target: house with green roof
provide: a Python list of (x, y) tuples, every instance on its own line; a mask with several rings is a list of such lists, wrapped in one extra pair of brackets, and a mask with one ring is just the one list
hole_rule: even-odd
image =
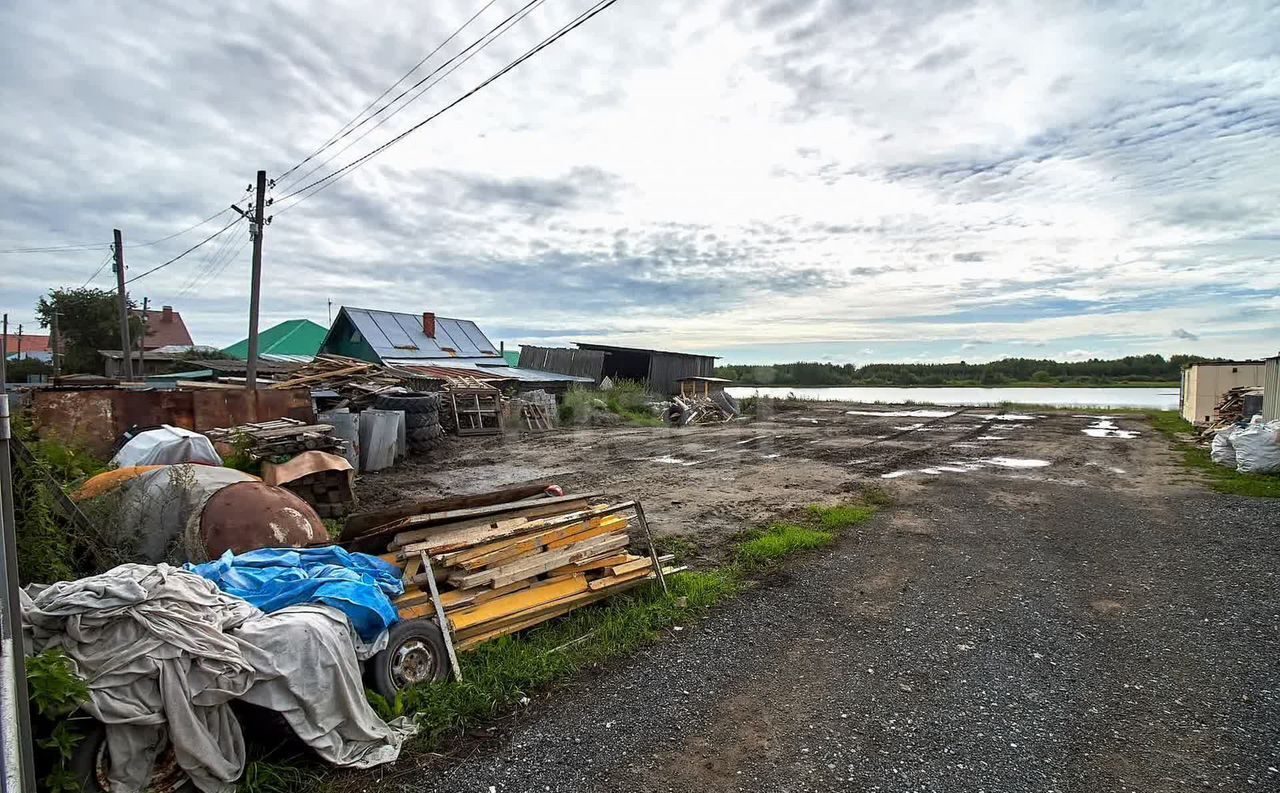
[[(328, 329), (308, 319), (295, 319), (282, 322), (259, 333), (258, 340), (260, 358), (266, 360), (308, 362), (317, 354), (328, 332)], [(243, 360), (248, 358), (248, 338), (223, 349), (224, 353)]]

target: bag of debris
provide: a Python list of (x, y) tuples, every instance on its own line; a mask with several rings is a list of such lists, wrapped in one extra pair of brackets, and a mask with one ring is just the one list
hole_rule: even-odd
[(1242, 473), (1280, 473), (1280, 420), (1265, 423), (1260, 421), (1260, 417), (1255, 417), (1254, 421), (1248, 425), (1235, 431), (1231, 436), (1231, 442), (1235, 449), (1238, 471)]
[(1210, 455), (1212, 461), (1217, 464), (1234, 468), (1238, 464), (1235, 450), (1231, 440), (1232, 435), (1237, 429), (1235, 425), (1218, 431), (1212, 439)]

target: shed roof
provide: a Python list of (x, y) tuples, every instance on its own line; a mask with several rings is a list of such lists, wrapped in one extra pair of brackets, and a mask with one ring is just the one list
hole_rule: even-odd
[[(260, 332), (258, 336), (259, 356), (278, 355), (295, 357), (303, 356), (309, 359), (317, 353), (327, 333), (328, 329), (308, 319), (294, 319), (284, 321)], [(223, 352), (243, 360), (248, 358), (248, 337), (230, 346), (224, 348)]]
[(422, 315), (347, 307), (340, 308), (340, 316), (345, 315), (379, 357), (386, 361), (393, 358), (404, 359), (492, 358), (504, 360), (497, 352), (497, 348), (472, 321), (437, 316), (435, 322), (435, 338), (428, 337), (424, 331)]
[(706, 376), (686, 376), (676, 378), (677, 382), (690, 381), (718, 382), (729, 383), (735, 381), (725, 378)]
[(692, 353), (610, 345), (578, 342), (573, 342), (578, 348), (610, 352), (629, 352), (670, 355), (716, 359), (718, 356), (696, 353)]
[(457, 371), (482, 379), (509, 379), (521, 382), (544, 383), (595, 383), (592, 378), (548, 372), (524, 368), (506, 366), (496, 362), (492, 365), (475, 360), (455, 359), (433, 359), (429, 365), (414, 359), (394, 359), (385, 361), (388, 365), (412, 371), (420, 370), (428, 376), (438, 376), (433, 370)]

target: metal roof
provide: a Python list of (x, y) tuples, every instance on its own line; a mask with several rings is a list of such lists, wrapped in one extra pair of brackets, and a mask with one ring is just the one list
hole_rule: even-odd
[(643, 348), (579, 342), (573, 342), (576, 346), (582, 349), (588, 349), (609, 352), (631, 352), (705, 358), (717, 359), (719, 356), (696, 353), (681, 352)]
[(384, 361), (395, 358), (407, 359), (471, 358), (490, 357), (502, 361), (496, 347), (472, 321), (436, 316), (435, 338), (428, 337), (424, 332), (421, 315), (349, 307), (343, 306), (341, 310), (355, 326), (365, 340)]
[(509, 379), (524, 382), (535, 382), (558, 383), (565, 382), (594, 384), (593, 378), (561, 374), (501, 365), (487, 365), (476, 360), (450, 359), (431, 360), (430, 364), (423, 364), (422, 360), (408, 359), (389, 359), (384, 362), (390, 366), (411, 371), (420, 370), (429, 376), (436, 376), (432, 369), (456, 370), (481, 379)]

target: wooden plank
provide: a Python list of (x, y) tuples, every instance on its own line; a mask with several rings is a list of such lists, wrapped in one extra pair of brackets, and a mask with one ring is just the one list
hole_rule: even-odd
[(631, 558), (631, 554), (610, 554), (557, 568), (548, 572), (554, 575), (575, 572), (584, 572), (602, 569), (626, 562)]
[(404, 551), (427, 551), (433, 553), (447, 552), (476, 544), (495, 540), (525, 531), (563, 527), (628, 507), (633, 502), (625, 502), (621, 505), (594, 507), (580, 511), (531, 521), (517, 529), (470, 527), (463, 529), (447, 530), (429, 538), (401, 546)]
[(654, 565), (653, 560), (647, 557), (641, 557), (622, 564), (610, 568), (611, 575), (616, 576), (624, 575), (638, 570), (647, 569), (652, 569)]
[(512, 617), (484, 624), (458, 635), (458, 648), (464, 650), (471, 649), (485, 641), (532, 627), (632, 588), (642, 582), (638, 580), (597, 592), (587, 592), (550, 605), (532, 614), (521, 613)]
[(577, 524), (559, 529), (548, 530), (524, 537), (520, 536), (490, 544), (494, 550), (482, 555), (465, 558), (459, 565), (470, 571), (488, 567), (499, 566), (502, 561), (521, 555), (532, 553), (546, 545), (548, 550), (563, 548), (580, 541), (605, 534), (612, 533), (627, 526), (627, 519), (614, 516), (597, 519), (581, 524), (592, 527), (582, 531)]
[[(466, 519), (485, 518), (466, 525), (483, 525), (493, 521), (518, 517), (539, 518), (584, 509), (587, 495), (539, 499), (532, 503), (503, 505), (430, 513), (409, 518), (379, 529), (379, 534), (395, 531), (397, 537), (387, 546), (391, 551), (442, 532), (461, 529), (462, 526), (437, 525), (430, 528), (412, 528), (424, 524), (452, 524)], [(575, 502), (584, 502), (584, 507), (574, 510)]]
[(563, 536), (550, 540), (546, 543), (549, 550), (553, 550), (571, 545), (579, 541), (604, 534), (612, 533), (616, 531), (625, 531), (629, 525), (629, 521), (623, 516), (611, 516), (588, 524), (586, 528), (574, 534)]
[(594, 580), (589, 583), (589, 590), (596, 591), (613, 587), (617, 585), (639, 580), (657, 577), (652, 568), (641, 569), (624, 575), (601, 578)]
[(453, 629), (460, 631), (487, 622), (541, 606), (588, 590), (588, 585), (585, 576), (578, 575), (562, 580), (546, 586), (525, 590), (494, 599), (473, 609), (455, 614), (450, 617)]
[(450, 630), (450, 622), (441, 603), (439, 593), (429, 560), (425, 552), (421, 556), (421, 563), (426, 572), (430, 590), (438, 621), (443, 637), (452, 669), (456, 680), (461, 682), (462, 676)]
[(642, 505), (639, 501), (634, 501), (634, 507), (638, 523), (648, 544), (649, 554), (653, 560), (657, 576), (664, 594), (669, 594), (669, 590), (661, 564), (658, 560), (658, 553)]
[(364, 363), (297, 378), (271, 384), (270, 389), (285, 389), (320, 380), (363, 372), (375, 367), (377, 365), (370, 363)]
[(539, 496), (554, 483), (548, 480), (466, 495), (450, 496), (394, 506), (374, 511), (360, 512), (349, 517), (342, 531), (341, 539), (347, 540), (401, 519), (428, 513), (498, 505), (506, 505)]
[(466, 588), (488, 584), (497, 587), (517, 580), (546, 572), (554, 568), (586, 559), (609, 550), (625, 546), (628, 541), (627, 536), (609, 536), (589, 539), (580, 544), (556, 551), (528, 555), (510, 564), (481, 571), (460, 577), (456, 581), (457, 587)]

